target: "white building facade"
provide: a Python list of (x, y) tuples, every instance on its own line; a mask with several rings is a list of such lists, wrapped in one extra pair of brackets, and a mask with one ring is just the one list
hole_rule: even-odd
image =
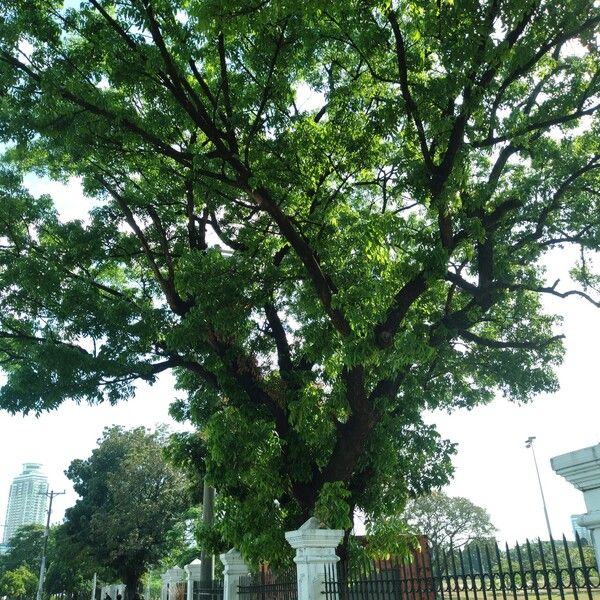
[(15, 477), (10, 487), (4, 530), (3, 545), (7, 544), (20, 526), (33, 523), (44, 524), (48, 501), (48, 483), (47, 476), (41, 472), (41, 463), (25, 463), (21, 474)]

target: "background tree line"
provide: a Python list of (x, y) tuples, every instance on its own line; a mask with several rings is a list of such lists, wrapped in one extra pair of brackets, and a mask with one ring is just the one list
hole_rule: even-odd
[[(117, 426), (106, 429), (89, 458), (73, 460), (66, 472), (79, 497), (74, 506), (67, 509), (63, 523), (51, 527), (47, 552), (48, 566), (44, 589), (49, 595), (66, 593), (73, 600), (90, 597), (93, 576), (95, 572), (99, 582), (127, 584), (127, 598), (141, 591), (141, 577), (153, 569), (168, 568), (180, 563), (186, 564), (199, 556), (195, 532), (199, 510), (193, 503), (194, 497), (183, 474), (166, 461), (164, 454), (168, 434), (162, 427), (151, 433), (143, 428), (127, 430)], [(0, 555), (0, 595), (7, 595), (11, 598), (32, 598), (36, 593), (42, 552), (44, 526), (33, 524), (19, 528), (8, 544), (7, 554)]]

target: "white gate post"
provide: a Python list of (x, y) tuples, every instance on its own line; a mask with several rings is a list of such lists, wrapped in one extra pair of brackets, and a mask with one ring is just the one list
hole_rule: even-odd
[(566, 479), (575, 487), (583, 492), (585, 502), (588, 512), (580, 516), (577, 521), (578, 525), (588, 528), (591, 532), (592, 541), (595, 550), (597, 565), (600, 566), (600, 444), (593, 446), (567, 453), (551, 459), (551, 464), (554, 471)]
[(324, 590), (325, 572), (326, 568), (332, 568), (332, 574), (336, 573), (335, 566), (339, 559), (335, 552), (344, 535), (344, 530), (321, 529), (318, 520), (313, 516), (297, 530), (285, 533), (285, 537), (288, 542), (296, 551), (295, 561), (297, 568), (298, 600), (322, 600), (322, 594)]
[(223, 600), (239, 600), (238, 588), (240, 576), (249, 575), (249, 570), (240, 553), (233, 548), (226, 553), (220, 555), (220, 559), (224, 566), (224, 580), (223, 585), (224, 593)]
[(168, 600), (168, 582), (169, 578), (168, 571), (167, 571), (160, 575), (161, 583), (161, 587), (160, 600)]
[(185, 571), (181, 568), (179, 566), (175, 566), (167, 571), (169, 585), (168, 592), (168, 596), (167, 600), (177, 600), (177, 588), (178, 584), (185, 581)]
[(200, 581), (201, 560), (197, 558), (189, 564), (183, 567), (187, 575), (187, 600), (193, 600), (193, 593), (194, 583)]

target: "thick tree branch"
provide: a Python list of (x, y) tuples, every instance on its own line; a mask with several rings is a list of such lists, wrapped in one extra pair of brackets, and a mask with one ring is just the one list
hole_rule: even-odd
[(276, 309), (275, 305), (271, 303), (267, 303), (264, 307), (266, 317), (277, 348), (278, 364), (283, 378), (286, 379), (293, 369), (293, 365), (290, 348), (284, 327)]
[(115, 200), (121, 209), (128, 224), (136, 236), (144, 251), (147, 260), (152, 271), (164, 294), (171, 309), (177, 315), (182, 316), (186, 314), (191, 307), (190, 303), (183, 300), (176, 291), (173, 277), (164, 277), (154, 257), (154, 254), (146, 237), (135, 219), (133, 213), (121, 193), (102, 176), (96, 175), (96, 179), (108, 192)]
[(531, 341), (526, 341), (510, 340), (504, 341), (485, 338), (467, 330), (462, 330), (458, 332), (459, 336), (467, 340), (486, 347), (497, 349), (521, 349), (540, 350), (545, 348), (555, 342), (564, 339), (565, 335), (556, 335), (543, 340)]
[(395, 297), (394, 302), (387, 316), (385, 321), (377, 325), (374, 331), (376, 344), (382, 349), (388, 348), (392, 345), (394, 336), (400, 325), (402, 320), (412, 305), (422, 294), (427, 288), (427, 283), (425, 275), (422, 271), (405, 284)]
[(306, 268), (318, 295), (333, 325), (341, 335), (346, 336), (351, 333), (351, 328), (342, 311), (332, 306), (332, 299), (337, 290), (330, 279), (326, 276), (322, 269), (319, 261), (309, 244), (299, 233), (290, 219), (273, 200), (265, 188), (260, 188), (256, 190), (248, 189), (249, 195), (255, 199), (260, 208), (269, 213)]
[(40, 344), (48, 344), (54, 346), (59, 346), (71, 349), (89, 358), (93, 358), (92, 354), (80, 346), (63, 341), (55, 338), (45, 338), (19, 332), (0, 330), (0, 339), (7, 339), (22, 342)]
[(226, 121), (226, 126), (230, 148), (234, 154), (238, 154), (238, 145), (233, 125), (233, 113), (227, 65), (225, 50), (224, 36), (221, 31), (218, 36), (218, 46), (219, 60), (221, 75), (221, 87), (223, 91), (223, 100), (225, 109)]
[(594, 115), (600, 108), (600, 104), (597, 104), (587, 109), (578, 109), (569, 114), (556, 116), (551, 118), (536, 121), (505, 135), (488, 138), (484, 140), (472, 142), (471, 145), (476, 148), (488, 147), (511, 140), (523, 135), (536, 131), (546, 131), (551, 127), (578, 119), (584, 116)]
[(427, 142), (424, 126), (420, 116), (418, 107), (411, 93), (408, 78), (408, 70), (404, 40), (395, 12), (392, 10), (387, 13), (387, 17), (392, 29), (395, 41), (396, 57), (399, 71), (401, 91), (408, 113), (416, 128), (421, 151), (427, 170), (431, 173), (434, 169), (434, 165)]
[[(78, 96), (69, 90), (63, 87), (59, 87), (58, 92), (64, 99), (98, 116), (102, 117), (110, 122), (118, 121), (125, 129), (135, 134), (152, 146), (161, 154), (172, 159), (181, 164), (189, 165), (192, 157), (189, 153), (180, 151), (165, 143), (158, 137), (139, 126), (126, 116), (112, 113), (105, 108), (96, 105), (87, 100)], [(43, 78), (41, 74), (37, 73), (27, 65), (19, 61), (4, 50), (0, 50), (0, 60), (14, 67), (27, 75), (39, 85), (43, 85)]]

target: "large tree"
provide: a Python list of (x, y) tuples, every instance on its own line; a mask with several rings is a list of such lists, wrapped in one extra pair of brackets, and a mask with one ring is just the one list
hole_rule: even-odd
[(173, 529), (181, 520), (187, 506), (187, 486), (181, 474), (173, 469), (165, 460), (163, 454), (165, 436), (162, 430), (150, 434), (143, 428), (128, 430), (115, 426), (106, 429), (97, 447), (87, 459), (73, 461), (66, 472), (80, 498), (65, 514), (64, 541), (72, 548), (80, 548), (85, 558), (107, 570), (127, 585), (127, 598), (131, 598), (138, 589), (141, 576), (171, 550), (174, 543)]
[[(423, 409), (470, 407), (489, 401), (498, 391), (518, 402), (557, 387), (553, 369), (563, 353), (555, 316), (543, 312), (542, 295), (578, 295), (597, 303), (589, 258), (600, 242), (597, 30), (600, 10), (594, 0), (364, 0), (287, 2), (283, 0), (86, 0), (76, 9), (64, 9), (59, 0), (3, 0), (0, 4), (0, 130), (11, 165), (3, 170), (0, 222), (0, 360), (8, 379), (0, 394), (0, 405), (11, 411), (44, 411), (68, 398), (117, 401), (132, 395), (136, 379), (150, 380), (170, 369), (187, 395), (177, 408), (179, 416), (192, 419), (202, 433), (191, 454), (218, 487), (220, 536), (253, 554), (273, 555), (285, 548), (279, 530), (297, 526), (315, 510), (328, 514), (331, 525), (346, 525), (355, 506), (372, 515), (398, 511), (408, 497), (447, 480), (452, 447), (420, 419)], [(88, 222), (61, 222), (47, 197), (33, 198), (21, 188), (20, 173), (32, 170), (56, 178), (78, 178), (98, 204)], [(574, 245), (573, 284), (547, 281), (541, 264), (547, 251)]]

